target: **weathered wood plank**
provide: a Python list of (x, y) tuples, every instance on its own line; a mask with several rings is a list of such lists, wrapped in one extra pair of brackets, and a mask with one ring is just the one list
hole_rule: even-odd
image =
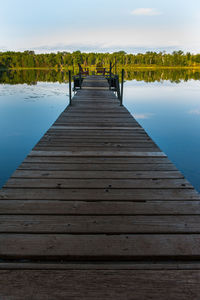
[(77, 156), (91, 156), (93, 157), (98, 156), (102, 157), (103, 156), (112, 157), (116, 156), (121, 157), (127, 156), (128, 157), (168, 157), (164, 153), (159, 151), (157, 152), (153, 152), (141, 151), (143, 152), (137, 151), (121, 151), (123, 150), (116, 151), (118, 150), (112, 151), (99, 151), (94, 151), (84, 150), (86, 151), (78, 150), (77, 149), (73, 151), (46, 151), (42, 150), (38, 151), (30, 151), (29, 156)]
[(87, 132), (98, 133), (105, 133), (107, 134), (112, 133), (118, 136), (119, 134), (119, 136), (126, 133), (130, 135), (139, 134), (147, 134), (141, 126), (137, 124), (136, 126), (127, 127), (123, 127), (117, 126), (118, 127), (110, 126), (106, 126), (102, 127), (98, 126), (79, 126), (61, 125), (59, 124), (58, 126), (56, 122), (52, 125), (52, 127), (46, 132), (56, 132), (56, 135), (59, 131), (63, 133), (64, 131), (64, 129), (67, 133), (70, 129), (70, 132), (83, 132), (83, 130)]
[(81, 147), (77, 145), (75, 146), (57, 146), (52, 145), (46, 146), (41, 145), (41, 147), (38, 143), (33, 149), (33, 151), (47, 151), (51, 152), (60, 151), (67, 151), (75, 154), (78, 148), (78, 154), (79, 152), (79, 148), (81, 148), (82, 153), (91, 153), (91, 156), (96, 155), (94, 154), (100, 155), (101, 152), (105, 153), (111, 151), (109, 152), (117, 153), (114, 155), (117, 155), (120, 151), (118, 150), (124, 150), (124, 153), (128, 153), (141, 152), (139, 153), (148, 152), (152, 153), (155, 152), (161, 152), (159, 148), (155, 146), (151, 147), (131, 147), (127, 148), (126, 146), (116, 146), (118, 145), (113, 146), (109, 146), (105, 147), (100, 145), (94, 146), (89, 146), (91, 145), (85, 146), (81, 146)]
[(102, 200), (115, 201), (119, 200), (122, 201), (135, 201), (158, 200), (199, 200), (200, 196), (195, 190), (191, 189), (151, 189), (126, 189), (126, 193), (123, 189), (113, 189), (109, 187), (102, 189), (76, 189), (78, 188), (70, 189), (62, 189), (58, 187), (57, 189), (46, 188), (42, 189), (38, 188), (25, 189), (17, 188), (3, 188), (0, 192), (0, 199), (4, 200), (7, 199), (19, 200), (17, 199), (26, 200), (73, 200), (102, 201)]
[(121, 299), (132, 300), (150, 299), (161, 300), (177, 299), (186, 300), (190, 299), (195, 300), (199, 300), (200, 287), (199, 283), (200, 279), (200, 270), (117, 270), (86, 270), (57, 270), (52, 271), (46, 270), (34, 270), (30, 271), (16, 270), (2, 270), (0, 273), (1, 278), (0, 287), (0, 295), (2, 299), (14, 299), (19, 300), (24, 299), (24, 294), (29, 299), (36, 299), (34, 300), (46, 299), (50, 300), (61, 299), (86, 300), (91, 299), (100, 300), (104, 299), (123, 300)]
[[(119, 164), (115, 163), (116, 164), (109, 163), (111, 164), (99, 163), (94, 164), (82, 163), (65, 163), (64, 159), (60, 164), (58, 160), (58, 162), (52, 162), (49, 158), (49, 162), (45, 161), (46, 162), (26, 162), (24, 161), (19, 167), (17, 171), (17, 176), (19, 175), (19, 171), (21, 170), (25, 170), (29, 171), (27, 172), (28, 174), (31, 170), (46, 171), (44, 170), (55, 171), (116, 171), (120, 172), (127, 171), (132, 171), (132, 173), (138, 171), (144, 171), (147, 173), (146, 171), (151, 174), (151, 172), (157, 171), (165, 171), (163, 172), (172, 171), (177, 171), (176, 167), (172, 164), (164, 164), (166, 163), (160, 164), (161, 163), (155, 164), (144, 164), (138, 163), (126, 164), (128, 163), (123, 164), (123, 163)], [(16, 171), (15, 173), (14, 177), (16, 175)]]
[(124, 259), (128, 258), (128, 259), (152, 257), (189, 257), (193, 256), (200, 259), (200, 234), (119, 234), (114, 235), (102, 234), (92, 234), (88, 235), (78, 234), (74, 235), (70, 234), (47, 234), (43, 235), (39, 234), (8, 234), (2, 233), (0, 236), (0, 254), (2, 259), (16, 257), (16, 258), (47, 257), (45, 258), (52, 257), (70, 259), (76, 258), (77, 259), (95, 259), (99, 258), (112, 260), (117, 258)]
[(184, 179), (161, 179), (157, 178), (151, 179), (124, 179), (126, 178), (120, 179), (102, 179), (104, 178), (99, 179), (95, 178), (81, 179), (79, 174), (77, 174), (78, 179), (48, 178), (45, 179), (41, 177), (39, 178), (10, 178), (4, 186), (4, 188), (60, 188), (58, 189), (67, 188), (94, 188), (130, 189), (136, 189), (140, 188), (147, 189), (162, 189), (160, 188), (167, 189), (186, 189), (190, 188), (193, 189), (192, 185), (188, 181)]
[(108, 165), (115, 164), (121, 167), (122, 165), (126, 164), (130, 165), (141, 164), (147, 164), (151, 166), (154, 164), (172, 164), (166, 156), (158, 157), (81, 157), (55, 156), (49, 157), (51, 156), (44, 157), (46, 156), (31, 156), (29, 155), (25, 158), (24, 163), (46, 163), (50, 164), (51, 163), (62, 164), (66, 163), (68, 164), (72, 163), (79, 164), (96, 164), (104, 164)]
[(136, 201), (100, 201), (71, 201), (61, 200), (63, 201), (55, 200), (13, 200), (0, 200), (0, 214), (6, 214), (21, 215), (25, 214), (32, 215), (36, 214), (47, 215), (200, 215), (200, 201), (189, 200), (189, 201), (176, 200), (170, 201), (167, 200), (163, 201), (158, 200)]
[(94, 134), (93, 136), (87, 135), (89, 136), (81, 135), (77, 136), (69, 135), (71, 136), (59, 135), (61, 134), (55, 135), (44, 135), (40, 141), (40, 143), (43, 142), (61, 142), (65, 143), (68, 142), (72, 142), (81, 143), (86, 142), (91, 143), (89, 142), (96, 143), (96, 142), (99, 143), (99, 142), (106, 143), (111, 142), (118, 143), (122, 142), (120, 143), (152, 143), (152, 142), (149, 137), (143, 136), (136, 136), (133, 138), (129, 137), (129, 138), (120, 137), (122, 138), (116, 137), (100, 136), (96, 137), (95, 136)]
[(68, 123), (80, 123), (84, 122), (89, 123), (102, 123), (104, 122), (108, 124), (111, 123), (130, 123), (137, 124), (137, 123), (134, 119), (129, 116), (122, 118), (121, 117), (113, 118), (112, 119), (109, 117), (106, 118), (105, 116), (100, 117), (86, 116), (87, 117), (81, 116), (83, 117), (70, 116), (70, 113), (69, 116), (60, 116), (59, 118), (56, 122), (57, 124), (63, 122), (67, 124)]
[(144, 178), (142, 179), (152, 178), (156, 179), (167, 178), (183, 179), (183, 175), (178, 171), (140, 171), (142, 172), (134, 171), (122, 171), (118, 172), (112, 171), (81, 171), (79, 165), (79, 169), (76, 171), (71, 171), (73, 170), (67, 171), (35, 171), (30, 169), (28, 170), (23, 170), (23, 171), (19, 169), (14, 172), (12, 176), (14, 178), (57, 178), (64, 179), (69, 178), (67, 179), (77, 178), (84, 179), (82, 178), (98, 179), (96, 178), (105, 179), (114, 179), (112, 178), (123, 179), (131, 178), (134, 179), (139, 179)]
[(97, 119), (106, 118), (110, 120), (108, 121), (115, 119), (116, 117), (118, 121), (119, 118), (124, 119), (133, 119), (131, 115), (125, 112), (112, 112), (108, 113), (104, 112), (105, 113), (93, 112), (89, 112), (85, 111), (81, 112), (77, 112), (75, 109), (73, 113), (73, 111), (64, 111), (60, 116), (67, 118), (70, 117), (71, 120), (74, 117), (79, 117), (90, 118)]
[(79, 145), (82, 147), (97, 147), (101, 146), (106, 148), (107, 147), (122, 147), (131, 148), (129, 147), (136, 148), (150, 148), (155, 146), (156, 145), (152, 142), (150, 141), (146, 141), (130, 142), (132, 141), (127, 142), (123, 142), (119, 141), (120, 142), (114, 142), (107, 140), (107, 142), (97, 141), (90, 141), (90, 142), (86, 140), (84, 141), (80, 140), (79, 142), (75, 141), (71, 141), (59, 140), (61, 141), (55, 140), (50, 140), (44, 141), (40, 141), (37, 146), (47, 147), (49, 146), (54, 147), (52, 146), (61, 147), (66, 147), (66, 146), (70, 147), (74, 147), (78, 145)]
[(131, 234), (138, 233), (154, 233), (152, 234), (161, 233), (165, 234), (174, 233), (200, 233), (200, 215), (196, 216), (147, 216), (69, 216), (40, 216), (20, 215), (16, 216), (12, 215), (5, 215), (7, 216), (0, 215), (0, 233), (77, 233), (89, 234), (94, 233), (124, 234), (131, 233)]
[(75, 130), (49, 130), (45, 136), (46, 137), (54, 137), (60, 139), (64, 138), (68, 139), (72, 138), (77, 139), (80, 137), (87, 138), (93, 139), (91, 138), (102, 139), (112, 138), (115, 139), (129, 139), (127, 140), (133, 139), (137, 140), (138, 139), (148, 139), (148, 137), (145, 132), (141, 131), (136, 131), (131, 133), (127, 131), (122, 131), (120, 132), (109, 130), (104, 131), (104, 129), (99, 129), (101, 130), (87, 130), (83, 131)]
[(86, 300), (91, 299), (100, 300), (104, 299), (123, 300), (121, 299), (132, 300), (150, 299), (160, 300), (177, 299), (186, 300), (190, 299), (195, 300), (199, 299), (200, 288), (199, 284), (200, 278), (200, 270), (117, 270), (86, 270), (42, 270), (23, 271), (21, 270), (2, 270), (0, 273), (1, 278), (0, 287), (0, 297), (3, 299), (13, 299), (20, 300), (24, 299), (24, 294), (29, 299), (36, 299), (34, 300), (46, 299), (50, 300), (61, 299)]
[(60, 123), (59, 121), (54, 124), (55, 128), (57, 126), (63, 126), (67, 127), (67, 126), (71, 127), (74, 126), (75, 127), (82, 126), (80, 127), (88, 125), (87, 126), (87, 128), (93, 128), (97, 127), (104, 128), (108, 126), (111, 127), (113, 126), (115, 129), (116, 127), (123, 128), (132, 128), (134, 129), (137, 125), (138, 124), (127, 122), (109, 122), (111, 123), (105, 122), (86, 122), (78, 122), (78, 121), (73, 123), (69, 122), (61, 121)]

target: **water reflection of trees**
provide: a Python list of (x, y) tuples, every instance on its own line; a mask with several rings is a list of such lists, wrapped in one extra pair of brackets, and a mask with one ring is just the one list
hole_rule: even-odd
[(27, 70), (16, 70), (0, 71), (0, 83), (9, 84), (24, 84), (24, 83), (32, 85), (37, 84), (37, 82), (60, 82), (60, 83), (64, 82), (68, 82), (68, 72), (64, 71), (48, 70), (42, 70), (31, 69)]
[(126, 80), (133, 80), (149, 82), (153, 82), (158, 81), (156, 82), (161, 82), (165, 80), (168, 80), (175, 83), (179, 83), (182, 81), (187, 81), (192, 79), (195, 80), (200, 80), (200, 72), (195, 70), (189, 69), (158, 69), (154, 70), (135, 70), (137, 71), (130, 70), (126, 70), (125, 72), (125, 76)]
[[(133, 80), (149, 82), (161, 82), (165, 80), (168, 80), (175, 83), (178, 83), (182, 81), (187, 81), (192, 79), (195, 80), (200, 80), (200, 71), (191, 69), (154, 69), (156, 70), (148, 69), (140, 69), (136, 70), (130, 69), (125, 69), (125, 80)], [(28, 69), (30, 70), (18, 70), (0, 71), (0, 83), (9, 84), (22, 84), (24, 83), (32, 85), (37, 84), (37, 82), (58, 82), (62, 83), (64, 82), (68, 82), (68, 71), (44, 70)]]

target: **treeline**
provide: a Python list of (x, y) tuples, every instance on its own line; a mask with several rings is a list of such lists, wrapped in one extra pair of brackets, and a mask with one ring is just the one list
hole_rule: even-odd
[[(0, 83), (9, 84), (21, 84), (25, 83), (31, 85), (37, 84), (37, 82), (59, 82), (61, 83), (68, 82), (68, 72), (64, 70), (63, 71), (49, 70), (38, 70), (31, 69), (27, 70), (14, 70), (0, 71)], [(125, 80), (133, 80), (149, 82), (155, 82), (155, 81), (159, 82), (163, 81), (168, 80), (175, 83), (178, 83), (182, 81), (187, 81), (192, 79), (195, 80), (200, 80), (200, 71), (196, 70), (188, 69), (172, 69), (140, 70), (136, 71), (136, 70), (125, 69)]]
[(81, 53), (80, 51), (76, 51), (72, 53), (68, 52), (63, 52), (44, 54), (35, 54), (34, 51), (14, 52), (9, 51), (7, 52), (0, 52), (0, 69), (27, 68), (49, 68), (60, 69), (77, 66), (78, 62), (84, 66), (92, 66), (99, 65), (108, 66), (111, 61), (113, 64), (117, 63), (118, 66), (145, 66), (182, 67), (191, 67), (200, 66), (200, 54), (196, 54), (186, 53), (186, 54), (182, 51), (175, 51), (171, 54), (163, 52), (155, 53), (157, 52), (147, 52), (144, 54), (140, 53), (136, 54), (127, 54), (126, 52), (122, 51), (111, 53)]

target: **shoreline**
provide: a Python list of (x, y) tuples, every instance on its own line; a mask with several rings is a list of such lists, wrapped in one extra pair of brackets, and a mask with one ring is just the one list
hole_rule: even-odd
[[(153, 70), (162, 69), (167, 69), (171, 70), (176, 69), (195, 70), (200, 70), (200, 66), (139, 66), (134, 65), (130, 66), (118, 66), (117, 69), (124, 69), (126, 70), (131, 69), (135, 70), (136, 69), (149, 69)], [(33, 68), (26, 68), (22, 67), (18, 68), (0, 69), (0, 71), (6, 71), (31, 70), (45, 70), (50, 71), (48, 70), (62, 71), (66, 71), (71, 70), (74, 68), (70, 66), (67, 68), (45, 68), (41, 67)], [(92, 70), (92, 69), (96, 69), (96, 66), (90, 66), (86, 67)], [(76, 67), (75, 69), (77, 69)]]

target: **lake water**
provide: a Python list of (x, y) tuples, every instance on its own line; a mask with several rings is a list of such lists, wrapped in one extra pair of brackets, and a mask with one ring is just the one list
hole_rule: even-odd
[[(126, 72), (126, 79), (124, 91), (124, 104), (157, 144), (169, 157), (173, 162), (184, 174), (189, 181), (200, 191), (200, 72), (188, 70), (179, 70), (174, 71), (170, 70), (156, 70), (158, 71)], [(0, 73), (0, 168), (0, 186), (2, 186), (12, 173), (23, 160), (33, 147), (68, 104), (68, 85), (63, 82), (67, 80), (67, 74), (54, 71), (35, 71), (31, 71)]]

